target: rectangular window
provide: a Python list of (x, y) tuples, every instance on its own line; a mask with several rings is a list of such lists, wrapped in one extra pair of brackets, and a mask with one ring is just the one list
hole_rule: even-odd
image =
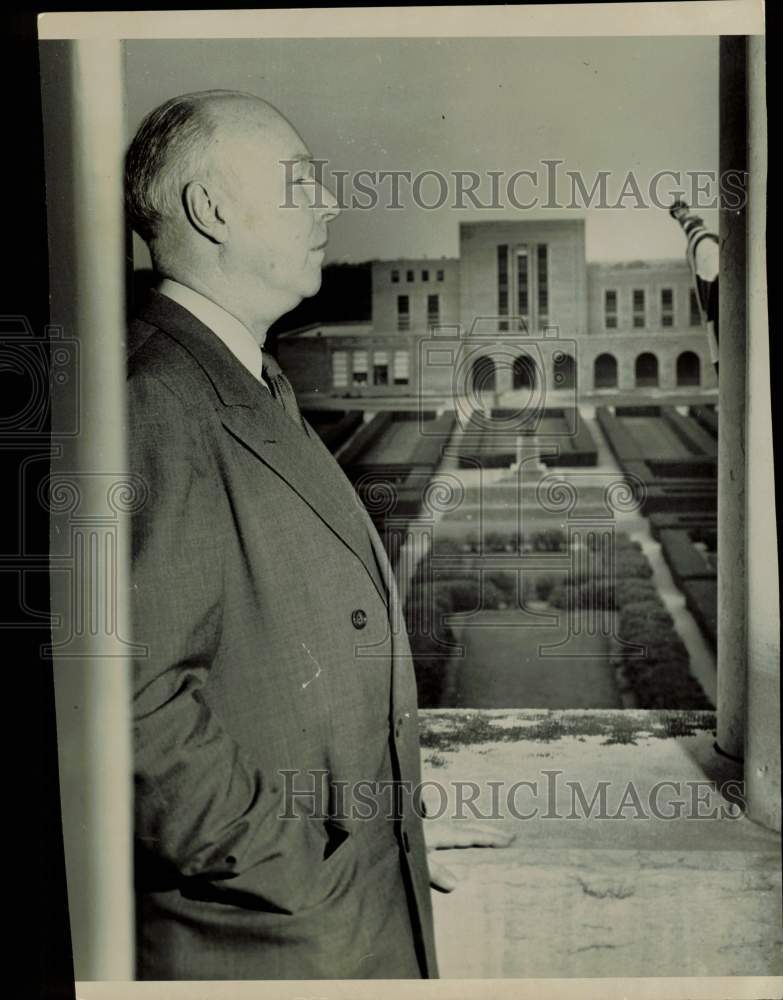
[(661, 290), (661, 323), (662, 327), (674, 327), (674, 311), (673, 290), (670, 288), (665, 288)]
[(406, 273), (406, 281), (409, 282), (413, 282), (414, 280), (414, 271), (412, 270), (407, 270)]
[(440, 320), (439, 301), (439, 294), (427, 295), (427, 319), (428, 325), (434, 325), (438, 324)]
[(424, 269), (426, 270), (422, 270), (421, 274), (421, 278), (422, 282), (428, 282), (429, 280), (429, 270)]
[(397, 350), (394, 353), (394, 369), (393, 373), (395, 385), (403, 385), (409, 383), (409, 351)]
[(645, 291), (641, 289), (633, 289), (633, 328), (644, 328), (646, 324), (645, 307)]
[(444, 271), (442, 270), (438, 270), (436, 275), (438, 283), (439, 282), (443, 282), (444, 280)]
[(697, 293), (692, 287), (690, 290), (690, 326), (701, 326), (702, 322)]
[(517, 310), (521, 318), (527, 318), (529, 313), (529, 280), (528, 257), (528, 250), (526, 246), (517, 247), (516, 254), (517, 294)]
[(399, 283), (400, 274), (399, 270), (395, 269), (391, 271), (391, 279), (392, 283)]
[[(497, 271), (498, 293), (498, 313), (500, 317), (508, 315), (508, 249), (507, 245), (498, 245), (497, 250)], [(499, 324), (500, 330), (508, 330), (508, 324), (506, 320), (501, 320)]]
[(605, 290), (604, 303), (604, 324), (606, 329), (616, 329), (618, 324), (617, 313), (617, 290)]
[(355, 350), (353, 353), (353, 364), (352, 381), (353, 385), (360, 385), (367, 383), (368, 371), (368, 358), (366, 350)]
[(537, 277), (538, 287), (537, 291), (538, 309), (538, 320), (539, 326), (547, 324), (548, 320), (548, 246), (545, 244), (539, 244), (537, 248)]
[(375, 351), (373, 357), (373, 384), (377, 386), (383, 386), (388, 385), (389, 378), (388, 355), (387, 351)]
[(348, 353), (345, 351), (334, 351), (332, 354), (332, 383), (334, 388), (345, 388), (348, 384)]
[(409, 296), (405, 295), (401, 295), (397, 297), (397, 324), (398, 330), (408, 330), (410, 327)]

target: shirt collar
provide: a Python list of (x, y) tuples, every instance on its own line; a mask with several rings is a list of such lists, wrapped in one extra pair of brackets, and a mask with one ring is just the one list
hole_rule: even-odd
[(157, 290), (186, 309), (212, 331), (259, 382), (268, 389), (268, 385), (261, 376), (262, 368), (262, 358), (261, 349), (250, 331), (241, 321), (215, 302), (188, 286), (169, 278), (163, 278)]

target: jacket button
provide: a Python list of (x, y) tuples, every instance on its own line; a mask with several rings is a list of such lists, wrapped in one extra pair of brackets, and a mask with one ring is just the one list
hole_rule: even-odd
[(357, 629), (361, 629), (365, 627), (367, 623), (367, 613), (362, 609), (355, 609), (351, 615), (351, 619), (353, 626)]

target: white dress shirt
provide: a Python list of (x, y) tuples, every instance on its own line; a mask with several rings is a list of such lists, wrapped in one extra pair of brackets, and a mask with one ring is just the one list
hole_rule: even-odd
[(269, 391), (269, 387), (262, 375), (262, 359), (261, 348), (250, 331), (242, 322), (216, 303), (202, 294), (187, 286), (170, 278), (163, 278), (157, 290), (182, 306), (211, 330), (258, 381)]

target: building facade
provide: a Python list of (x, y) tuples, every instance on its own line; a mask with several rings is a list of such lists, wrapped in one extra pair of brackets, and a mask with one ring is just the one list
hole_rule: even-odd
[(279, 341), (280, 360), (301, 395), (325, 398), (444, 398), (491, 390), (497, 403), (513, 402), (517, 392), (544, 391), (555, 406), (561, 397), (594, 398), (639, 391), (652, 398), (675, 394), (714, 395), (717, 383), (686, 259), (593, 264), (586, 260), (584, 219), (465, 222), (460, 227), (460, 258), (376, 261), (372, 268), (372, 324), (322, 324), (282, 335)]

